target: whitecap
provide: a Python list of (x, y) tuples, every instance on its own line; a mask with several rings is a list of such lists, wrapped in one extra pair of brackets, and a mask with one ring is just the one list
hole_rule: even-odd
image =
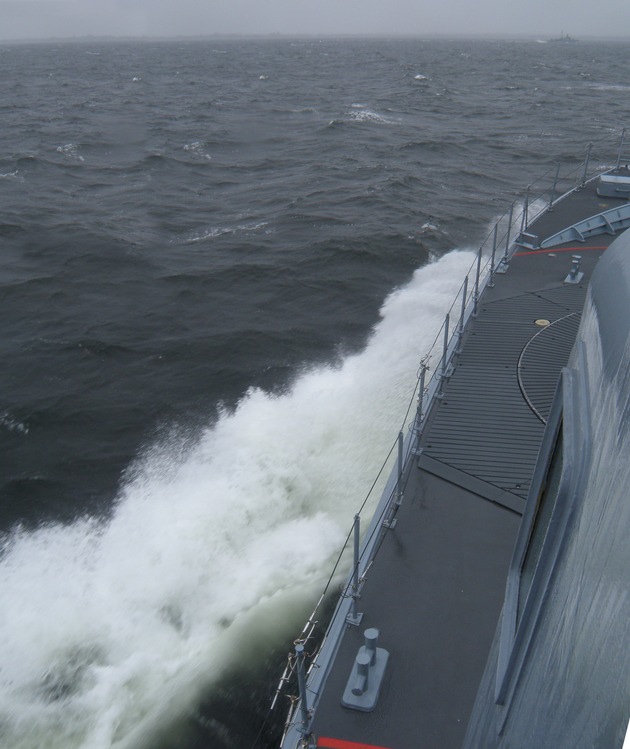
[(183, 145), (183, 150), (196, 156), (202, 159), (211, 160), (212, 158), (206, 151), (206, 144), (200, 141), (196, 141), (189, 144)]
[(414, 76), (415, 81), (416, 80), (422, 81), (426, 80), (429, 80), (429, 77), (423, 74), (418, 74)]
[(16, 432), (24, 435), (28, 434), (29, 430), (28, 426), (14, 418), (7, 412), (0, 414), (0, 426), (1, 426), (12, 432)]
[(396, 120), (384, 116), (378, 113), (368, 109), (364, 109), (359, 111), (357, 110), (349, 113), (349, 117), (351, 121), (362, 122), (373, 122), (381, 124), (396, 124)]
[(596, 90), (604, 91), (619, 92), (628, 91), (630, 88), (630, 86), (621, 84), (592, 84), (588, 86)]
[(267, 221), (239, 224), (234, 226), (214, 227), (196, 232), (188, 237), (185, 241), (188, 245), (215, 239), (221, 236), (239, 233), (254, 233), (269, 226)]
[(71, 143), (69, 143), (62, 146), (57, 147), (56, 151), (74, 161), (79, 162), (84, 162), (84, 158), (80, 154), (78, 145)]

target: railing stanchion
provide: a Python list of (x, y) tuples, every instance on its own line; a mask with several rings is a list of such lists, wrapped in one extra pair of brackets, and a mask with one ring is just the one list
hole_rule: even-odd
[(479, 288), (480, 282), (481, 258), (482, 254), (482, 247), (480, 247), (478, 252), (477, 259), (477, 263), (475, 283), (474, 293), (473, 300), (473, 314), (476, 318), (478, 311)]
[(450, 316), (448, 313), (445, 318), (444, 327), (443, 350), (441, 368), (439, 375), (439, 383), (438, 390), (435, 397), (441, 398), (443, 394), (443, 388), (444, 382), (447, 377), (447, 362), (448, 352), (449, 324)]
[(513, 220), (514, 204), (513, 202), (510, 207), (508, 218), (508, 222), (505, 246), (504, 253), (502, 260), (503, 265), (507, 265), (508, 261), (510, 243), (511, 235), (511, 229)]
[(584, 164), (584, 168), (581, 182), (580, 187), (584, 186), (586, 182), (590, 161), (593, 143), (589, 143), (587, 147), (587, 152)]
[(547, 210), (549, 211), (553, 211), (553, 204), (555, 200), (557, 188), (557, 184), (559, 179), (559, 174), (561, 166), (560, 162), (557, 162), (556, 171), (553, 184), (551, 191), (550, 198)]
[(354, 519), (353, 533), (354, 541), (353, 571), (351, 611), (346, 620), (350, 624), (358, 626), (362, 619), (362, 614), (358, 613), (357, 604), (359, 596), (359, 584), (360, 540), (360, 514), (355, 514)]
[(417, 410), (417, 418), (418, 432), (423, 418), (423, 409), (424, 395), (427, 366), (425, 362), (422, 362), (420, 375), (419, 382), (418, 405)]
[(465, 276), (462, 292), (462, 298), (460, 315), (457, 332), (458, 340), (456, 351), (458, 354), (461, 350), (461, 344), (463, 336), (463, 332), (465, 312), (466, 304), (467, 300), (468, 280), (468, 276)]
[(296, 661), (296, 667), (299, 691), (300, 704), (301, 724), (299, 730), (303, 737), (308, 736), (309, 726), (309, 717), (307, 701), (305, 673), (304, 660), (304, 646), (300, 644), (295, 645)]
[(528, 222), (528, 215), (530, 198), (530, 194), (531, 186), (528, 186), (525, 195), (524, 201), (524, 205), (521, 220), (521, 234), (526, 231)]
[(421, 363), (421, 367), (419, 377), (418, 394), (416, 416), (414, 424), (414, 444), (412, 452), (413, 455), (417, 456), (421, 454), (420, 439), (422, 429), (424, 397), (426, 374), (428, 368), (424, 359)]
[(623, 152), (626, 129), (627, 128), (623, 127), (621, 135), (617, 161), (616, 168), (620, 167), (623, 156)]
[(496, 255), (498, 232), (498, 223), (495, 223), (493, 233), (493, 242), (491, 259), (490, 268), (490, 273), (488, 285), (490, 288), (494, 287), (495, 260)]

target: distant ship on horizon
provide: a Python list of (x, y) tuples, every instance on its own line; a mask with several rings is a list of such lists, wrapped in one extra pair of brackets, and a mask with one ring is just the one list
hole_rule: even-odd
[(568, 34), (565, 34), (561, 32), (560, 36), (556, 38), (549, 39), (550, 42), (573, 43), (577, 42), (578, 40), (572, 37)]

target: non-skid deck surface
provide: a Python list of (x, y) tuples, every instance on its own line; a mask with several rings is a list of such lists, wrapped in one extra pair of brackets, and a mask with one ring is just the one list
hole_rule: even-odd
[[(535, 289), (513, 297), (492, 299), (500, 294), (501, 276), (497, 277), (495, 288), (488, 291), (478, 316), (468, 327), (462, 348), (443, 398), (436, 404), (425, 433), (423, 448), (426, 455), (526, 499), (547, 416), (561, 369), (565, 365), (576, 335), (587, 284), (563, 285), (568, 266), (565, 257), (553, 258), (536, 255), (516, 258), (511, 262), (532, 266), (521, 271), (533, 276), (538, 272), (545, 272), (538, 282), (556, 281), (558, 286), (541, 290)], [(549, 321), (550, 325), (542, 328), (536, 321)]]

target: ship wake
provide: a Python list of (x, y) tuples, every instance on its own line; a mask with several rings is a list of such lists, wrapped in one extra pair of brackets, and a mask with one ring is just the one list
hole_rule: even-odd
[(389, 295), (366, 349), (335, 366), (319, 367), (301, 374), (288, 393), (278, 396), (251, 389), (233, 412), (226, 412), (194, 442), (174, 437), (150, 448), (131, 469), (110, 520), (82, 519), (68, 525), (50, 525), (31, 532), (17, 531), (4, 540), (0, 569), (4, 605), (0, 620), (0, 744), (6, 749), (131, 747), (139, 745), (150, 730), (189, 710), (196, 697), (247, 653), (247, 643), (275, 642), (297, 630), (308, 605), (321, 589), (353, 518), (400, 426), (414, 383), (420, 356), (429, 348), (473, 258), (470, 252), (454, 252), (416, 272), (407, 285)]

